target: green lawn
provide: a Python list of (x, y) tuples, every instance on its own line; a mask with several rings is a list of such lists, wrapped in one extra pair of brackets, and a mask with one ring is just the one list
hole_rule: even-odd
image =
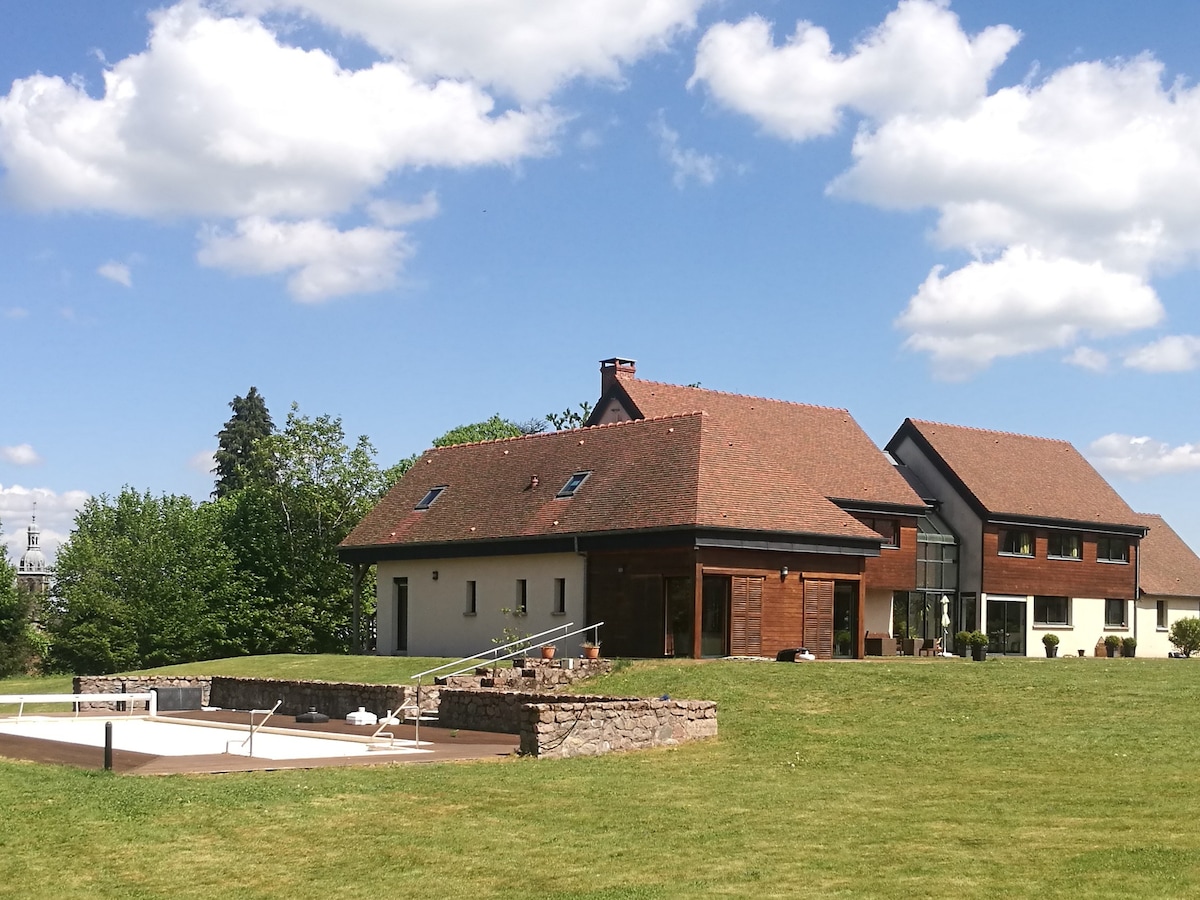
[[(586, 685), (588, 692), (710, 698), (720, 702), (720, 739), (677, 749), (565, 761), (533, 760), (212, 776), (140, 778), (0, 761), (0, 895), (23, 897), (169, 898), (232, 897), (698, 897), (1179, 897), (1200, 895), (1200, 747), (1195, 740), (1197, 668), (1194, 663), (1162, 660), (1067, 659), (816, 664), (646, 662)], [(340, 659), (336, 674), (274, 668), (332, 679), (403, 661)]]

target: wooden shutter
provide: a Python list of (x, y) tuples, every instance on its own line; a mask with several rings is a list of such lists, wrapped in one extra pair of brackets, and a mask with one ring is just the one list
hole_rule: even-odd
[(833, 650), (833, 604), (834, 582), (825, 580), (804, 580), (804, 608), (803, 631), (805, 647), (819, 658), (832, 658)]
[(730, 651), (732, 655), (761, 655), (761, 630), (763, 577), (734, 576), (732, 580)]

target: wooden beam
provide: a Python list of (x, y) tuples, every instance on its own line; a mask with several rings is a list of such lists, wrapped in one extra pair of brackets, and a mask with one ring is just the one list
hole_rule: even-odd
[(352, 571), (352, 609), (351, 642), (350, 653), (356, 655), (363, 653), (363, 646), (361, 624), (361, 588), (363, 580), (369, 567), (367, 563), (356, 563), (351, 565)]
[(702, 635), (701, 631), (703, 618), (703, 582), (704, 568), (697, 553), (694, 569), (695, 573), (693, 640), (692, 655), (693, 659), (700, 659), (702, 655)]

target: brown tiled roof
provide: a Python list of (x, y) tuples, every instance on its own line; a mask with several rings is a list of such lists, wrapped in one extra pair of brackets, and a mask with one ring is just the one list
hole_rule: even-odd
[(912, 427), (976, 499), (985, 512), (994, 517), (1006, 515), (1100, 524), (1134, 526), (1138, 524), (1137, 515), (1105, 480), (1070, 443), (1061, 440), (908, 419), (893, 441)]
[(1200, 597), (1200, 558), (1159, 515), (1147, 514), (1137, 514), (1138, 522), (1150, 529), (1140, 543), (1139, 562), (1140, 587), (1144, 594), (1177, 597)]
[(652, 417), (696, 411), (707, 412), (715, 421), (734, 428), (752, 440), (768, 464), (784, 466), (799, 474), (816, 492), (830, 499), (867, 505), (880, 504), (924, 508), (924, 502), (901, 477), (881, 451), (846, 410), (768, 399), (654, 382), (618, 373), (618, 383), (643, 416)]
[[(692, 526), (878, 540), (877, 535), (805, 485), (797, 470), (763, 455), (753, 442), (700, 412), (428, 450), (343, 542), (343, 548), (579, 535)], [(577, 470), (592, 473), (573, 498), (559, 500), (555, 495)], [(413, 509), (432, 487), (448, 486), (427, 511)]]

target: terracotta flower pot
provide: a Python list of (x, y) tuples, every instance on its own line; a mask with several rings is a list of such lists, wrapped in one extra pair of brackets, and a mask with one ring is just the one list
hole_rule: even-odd
[(591, 660), (599, 659), (599, 647), (584, 647), (583, 652), (584, 658)]
[(541, 658), (545, 660), (550, 660), (555, 657), (556, 647), (552, 646), (543, 646), (541, 649)]

